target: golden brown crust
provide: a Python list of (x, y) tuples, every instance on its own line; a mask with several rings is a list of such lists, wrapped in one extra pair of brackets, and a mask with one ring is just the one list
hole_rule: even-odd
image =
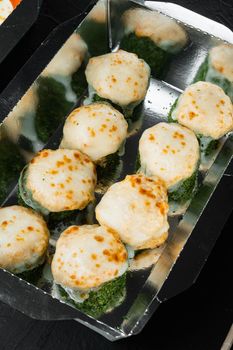
[(31, 161), (27, 169), (26, 184), (26, 189), (30, 191), (34, 200), (44, 208), (52, 212), (57, 212), (77, 209), (81, 210), (86, 207), (88, 203), (94, 199), (94, 190), (96, 183), (96, 171), (94, 163), (91, 161), (89, 157), (76, 150), (59, 149), (57, 150), (44, 150), (38, 153)]
[(122, 275), (126, 270), (128, 266), (127, 257), (127, 252), (121, 241), (102, 227), (95, 225), (86, 225), (82, 226), (73, 226), (64, 231), (57, 242), (56, 251), (52, 264), (52, 272), (56, 283), (68, 288), (84, 290), (97, 287), (104, 283)]
[(166, 239), (169, 226), (167, 219), (168, 209), (168, 203), (167, 190), (163, 181), (156, 177), (149, 178), (141, 174), (127, 176), (124, 180), (111, 186), (102, 198), (96, 209), (96, 217), (99, 223), (111, 232), (120, 237), (123, 242), (131, 246), (135, 249), (153, 248), (163, 243)]

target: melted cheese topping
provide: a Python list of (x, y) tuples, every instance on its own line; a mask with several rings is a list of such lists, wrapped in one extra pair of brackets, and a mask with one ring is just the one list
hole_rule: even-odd
[(88, 203), (94, 199), (94, 190), (96, 183), (96, 175), (95, 166), (87, 156), (78, 151), (66, 150), (58, 149), (60, 150), (44, 150), (38, 153), (31, 161), (28, 167), (25, 186), (27, 190), (31, 193), (34, 200), (51, 212), (57, 212), (69, 210), (82, 209), (86, 207)]
[(140, 103), (144, 98), (146, 94), (149, 82), (150, 72), (150, 68), (143, 60), (138, 58), (137, 55), (121, 50), (117, 52), (91, 58), (87, 66), (86, 73), (87, 80), (90, 86), (93, 87), (97, 94), (103, 98), (108, 99), (117, 104), (122, 106), (126, 106), (132, 103)]
[(13, 10), (13, 7), (10, 1), (8, 0), (0, 0), (0, 25), (4, 22), (6, 18), (10, 15)]
[(35, 268), (39, 264), (43, 262), (45, 253), (48, 246), (49, 236), (49, 232), (43, 218), (35, 212), (30, 209), (18, 206), (11, 206), (11, 207), (0, 208), (0, 267), (15, 273), (18, 273)]
[(210, 50), (209, 57), (209, 61), (213, 68), (227, 79), (232, 82), (233, 82), (233, 45), (220, 45), (216, 47), (215, 47)]
[(200, 154), (198, 141), (194, 133), (190, 130), (177, 124), (160, 123), (144, 131), (144, 132), (140, 140), (139, 147), (141, 165), (141, 169), (149, 176), (158, 176), (163, 179), (168, 188), (190, 177), (196, 169)]
[(97, 4), (93, 7), (92, 11), (88, 14), (87, 18), (90, 20), (92, 20), (99, 23), (103, 23), (103, 24), (107, 22), (107, 11), (106, 0), (99, 0)]
[(38, 98), (37, 94), (36, 87), (37, 86), (33, 85), (32, 86), (21, 99), (14, 108), (9, 114), (7, 118), (4, 121), (4, 128), (11, 139), (16, 142), (18, 138), (21, 133), (22, 125), (22, 119), (27, 118), (25, 117), (32, 118), (32, 116), (35, 112), (38, 104)]
[(151, 179), (141, 175), (132, 175), (127, 177), (122, 181), (111, 186), (102, 199), (96, 208), (96, 218), (101, 225), (117, 233), (124, 242), (136, 249), (140, 249), (153, 248), (162, 244), (166, 239), (169, 226), (167, 221), (168, 205), (167, 192), (163, 181), (158, 178)]
[(233, 107), (230, 99), (221, 88), (213, 84), (206, 82), (198, 82), (188, 87), (180, 97), (176, 108), (173, 114), (180, 124), (184, 125), (198, 134), (215, 139), (219, 139), (220, 138), (233, 129)]
[(54, 57), (49, 64), (41, 74), (43, 76), (52, 76), (56, 75), (63, 76), (67, 76), (71, 75), (77, 71), (80, 67), (82, 63), (87, 52), (87, 46), (85, 43), (77, 33), (73, 33)]
[(126, 11), (123, 16), (123, 21), (125, 25), (126, 32), (130, 33), (133, 32), (139, 37), (147, 37), (151, 39), (155, 44), (166, 51), (173, 52), (177, 52), (186, 45), (187, 41), (187, 35), (183, 28), (179, 25), (178, 25), (176, 21), (157, 12), (139, 8), (135, 8)]
[(114, 153), (119, 150), (122, 143), (126, 139), (128, 125), (124, 118), (124, 116), (110, 105), (102, 103), (98, 103), (87, 106), (83, 106), (73, 111), (66, 121), (63, 131), (63, 135), (62, 148), (73, 149), (77, 149), (88, 155), (93, 161), (97, 161), (106, 156)]
[(97, 225), (86, 225), (82, 226), (71, 226), (63, 232), (57, 242), (55, 255), (52, 264), (52, 272), (55, 282), (65, 287), (81, 290), (85, 290), (98, 287), (104, 283), (122, 275), (128, 269), (127, 253), (126, 249), (119, 239), (103, 228)]

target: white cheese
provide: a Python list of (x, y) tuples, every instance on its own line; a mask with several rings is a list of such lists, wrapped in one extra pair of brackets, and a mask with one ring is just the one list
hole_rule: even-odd
[(57, 242), (55, 255), (52, 264), (52, 273), (56, 283), (66, 288), (71, 288), (74, 290), (81, 290), (86, 291), (91, 288), (97, 288), (104, 283), (112, 280), (124, 274), (128, 267), (127, 250), (117, 236), (116, 238), (112, 233), (97, 225), (85, 225), (83, 226), (71, 226), (63, 232)]
[(167, 192), (163, 181), (155, 177), (152, 179), (139, 174), (127, 176), (123, 181), (116, 183), (110, 187), (99, 203), (96, 208), (96, 217), (98, 222), (104, 227), (111, 230), (120, 236), (121, 240), (135, 249), (139, 249), (154, 248), (162, 244), (167, 239), (169, 225), (167, 219), (168, 205)]
[(48, 245), (49, 237), (49, 232), (45, 222), (42, 217), (30, 209), (18, 206), (13, 206), (9, 207), (0, 208), (0, 267), (15, 273), (20, 273), (24, 271), (33, 269), (43, 262)]
[(197, 82), (186, 89), (180, 97), (176, 108), (173, 113), (178, 122), (183, 125), (192, 130), (197, 134), (198, 134), (215, 139), (219, 139), (233, 129), (233, 107), (230, 99), (219, 86), (207, 82)]
[(150, 74), (150, 68), (143, 60), (138, 58), (137, 55), (121, 50), (115, 53), (111, 53), (96, 57), (90, 59), (86, 69), (86, 75), (88, 83), (92, 86), (98, 95), (103, 98), (108, 99), (121, 106), (126, 106), (130, 104), (140, 103), (144, 98), (146, 94), (149, 82)]
[(168, 188), (175, 185), (181, 181), (190, 177), (196, 169), (200, 154), (198, 141), (194, 133), (190, 130), (176, 123), (160, 123), (144, 131), (139, 143), (139, 149), (141, 166), (141, 170), (148, 176), (158, 176), (163, 179)]
[(108, 155), (117, 152), (127, 135), (127, 131), (128, 125), (124, 118), (124, 116), (110, 105), (103, 103), (98, 103), (87, 106), (83, 106), (74, 110), (67, 119), (63, 131), (63, 139), (61, 147), (63, 148), (79, 150), (86, 154), (95, 162)]
[(157, 12), (139, 8), (135, 8), (126, 11), (123, 16), (123, 20), (125, 27), (126, 33), (130, 33), (134, 32), (138, 37), (145, 37), (149, 38), (158, 46), (162, 49), (169, 52), (175, 53), (180, 50), (186, 45), (187, 41), (187, 35), (184, 29), (174, 20)]
[(25, 177), (25, 188), (32, 196), (33, 200), (40, 204), (44, 208), (51, 212), (59, 212), (68, 210), (83, 209), (94, 199), (94, 190), (96, 183), (96, 174), (95, 167), (89, 157), (78, 151), (60, 149), (58, 150), (44, 150), (40, 152), (33, 158), (29, 164), (26, 176)]

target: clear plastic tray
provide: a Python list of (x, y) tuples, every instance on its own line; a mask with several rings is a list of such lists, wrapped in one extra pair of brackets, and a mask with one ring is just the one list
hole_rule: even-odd
[[(0, 270), (0, 300), (34, 318), (48, 320), (54, 320), (73, 319), (93, 329), (112, 341), (132, 335), (140, 332), (160, 303), (191, 286), (197, 277), (220, 233), (219, 227), (200, 239), (203, 230), (208, 231), (205, 225), (210, 219), (211, 207), (216, 208), (219, 204), (213, 195), (220, 181), (232, 158), (233, 152), (233, 141), (231, 136), (225, 138), (215, 155), (201, 175), (204, 180), (184, 216), (175, 216), (170, 218), (170, 229), (169, 238), (156, 264), (149, 268), (129, 273), (127, 280), (127, 294), (123, 303), (118, 307), (97, 320), (85, 315), (74, 308), (52, 297), (52, 283), (41, 279), (36, 286), (32, 285), (4, 270)], [(222, 25), (174, 4), (146, 1), (145, 5), (151, 9), (158, 10), (180, 21), (188, 33), (190, 40), (190, 45), (180, 54), (172, 60), (163, 82), (151, 78), (150, 86), (144, 102), (139, 112), (144, 115), (143, 121), (138, 131), (127, 139), (125, 155), (123, 157), (123, 169), (118, 179), (124, 178), (126, 174), (134, 173), (139, 138), (145, 129), (161, 121), (165, 121), (171, 106), (182, 91), (192, 82), (209, 49), (223, 41), (233, 42), (233, 33)], [(46, 42), (11, 83), (0, 97), (4, 107), (0, 112), (1, 119), (8, 113), (47, 64), (59, 48), (79, 24), (82, 17), (76, 17), (58, 27)], [(50, 148), (57, 148), (61, 140), (62, 124), (45, 147)], [(4, 205), (16, 203), (16, 189), (14, 188), (6, 199)], [(7, 96), (18, 88), (15, 100), (8, 101)], [(231, 203), (225, 217), (229, 215), (232, 208)], [(41, 64), (34, 70), (36, 62)], [(208, 203), (208, 213), (205, 209)], [(192, 245), (192, 241), (197, 244)]]
[(0, 64), (4, 60), (9, 53), (16, 45), (30, 28), (36, 20), (38, 16), (43, 0), (22, 0), (22, 1), (0, 26)]

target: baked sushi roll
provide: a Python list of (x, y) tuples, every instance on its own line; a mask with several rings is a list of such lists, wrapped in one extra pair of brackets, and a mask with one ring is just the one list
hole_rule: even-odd
[(211, 49), (206, 59), (201, 66), (195, 79), (195, 82), (200, 81), (206, 81), (217, 85), (221, 87), (224, 91), (230, 98), (233, 103), (233, 45), (227, 44), (223, 44), (218, 46)]
[(84, 39), (88, 46), (88, 50), (91, 56), (96, 56), (104, 54), (109, 51), (108, 40), (107, 14), (107, 0), (99, 0), (82, 23), (78, 29), (78, 32), (83, 39)]
[(71, 226), (63, 232), (57, 242), (55, 254), (52, 263), (52, 272), (55, 284), (55, 289), (57, 297), (72, 304), (82, 311), (96, 318), (118, 305), (123, 301), (125, 294), (125, 290), (126, 272), (128, 268), (128, 263), (127, 250), (118, 237), (104, 228), (97, 225), (86, 225), (82, 226)]
[(185, 30), (174, 20), (155, 11), (139, 8), (134, 8), (126, 11), (123, 16), (123, 21), (125, 29), (125, 34), (120, 45), (122, 49), (137, 54), (139, 58), (140, 58), (147, 62), (155, 76), (160, 77), (167, 66), (170, 57), (181, 51), (187, 43), (188, 39)]
[(127, 120), (128, 119), (132, 118), (134, 108), (142, 102), (146, 95), (149, 83), (150, 75), (150, 69), (147, 63), (137, 57), (137, 55), (121, 50), (117, 51), (119, 52), (111, 53), (96, 57), (90, 59), (86, 69), (86, 76), (89, 86), (89, 97), (86, 103), (106, 101), (112, 104), (116, 108), (120, 110)]
[(45, 222), (40, 215), (30, 209), (15, 205), (8, 207), (0, 208), (0, 267), (5, 269), (15, 274), (27, 273), (37, 268), (44, 263), (49, 241), (49, 232)]
[(96, 217), (101, 226), (102, 226), (118, 235), (123, 242), (136, 250), (158, 247), (165, 242), (168, 236), (169, 225), (167, 220), (168, 206), (167, 190), (163, 181), (156, 177), (152, 178), (147, 177), (141, 174), (127, 176), (124, 180), (111, 186), (102, 198), (96, 209)]
[(139, 143), (139, 149), (140, 167), (139, 172), (142, 172), (151, 177), (156, 176), (160, 177), (165, 183), (168, 190), (170, 206), (174, 208), (174, 204), (176, 204), (176, 210), (187, 202), (189, 202), (193, 195), (196, 187), (200, 156), (200, 149), (199, 144), (194, 132), (176, 123), (159, 123), (154, 126), (144, 131)]
[(48, 141), (50, 137), (71, 110), (87, 88), (87, 84), (85, 76), (85, 61), (87, 57), (87, 47), (85, 43), (77, 33), (73, 33), (42, 73), (37, 82), (38, 87), (37, 92), (39, 101), (35, 119), (35, 126), (37, 133), (39, 139), (44, 143)]
[(0, 3), (0, 26), (7, 18), (19, 4), (22, 1), (20, 0), (1, 0)]
[(79, 150), (89, 156), (92, 161), (97, 164), (97, 173), (98, 181), (107, 182), (113, 178), (120, 163), (120, 152), (127, 136), (128, 125), (123, 115), (109, 104), (105, 103), (95, 103), (90, 105), (80, 107), (74, 110), (66, 120), (63, 131), (63, 139), (61, 145), (62, 148), (77, 150)]
[(213, 84), (208, 82), (197, 82), (197, 83), (190, 85), (181, 95), (177, 101), (170, 114), (170, 121), (177, 121), (177, 122), (193, 131), (198, 137), (200, 141), (200, 144), (203, 160), (206, 156), (210, 156), (217, 147), (221, 138), (233, 129), (233, 107), (230, 99), (219, 86)]
[(19, 192), (21, 197), (25, 204), (46, 216), (52, 213), (61, 213), (84, 209), (90, 202), (94, 200), (94, 191), (96, 183), (96, 175), (95, 166), (92, 162), (89, 157), (78, 151), (64, 149), (54, 150), (47, 149), (40, 152), (36, 155), (24, 169), (21, 174), (19, 181)]

